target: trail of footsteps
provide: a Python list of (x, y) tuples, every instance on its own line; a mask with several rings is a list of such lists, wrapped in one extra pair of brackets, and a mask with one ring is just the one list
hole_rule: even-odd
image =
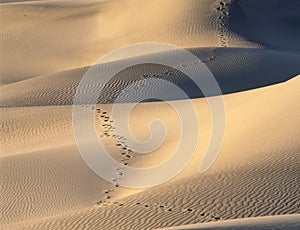
[(228, 19), (229, 12), (228, 5), (230, 4), (224, 1), (220, 1), (218, 6), (216, 9), (219, 15), (219, 19), (220, 21), (218, 29), (219, 39), (220, 42), (222, 47), (228, 47), (228, 40), (226, 36), (225, 35), (225, 31)]
[[(218, 13), (218, 18), (220, 22), (219, 22), (217, 30), (218, 30), (219, 41), (221, 45), (221, 47), (228, 47), (228, 39), (225, 34), (226, 26), (228, 21), (229, 9), (228, 10), (229, 3), (224, 1), (220, 1), (217, 6), (216, 9)], [(212, 51), (211, 55), (203, 60), (202, 61), (203, 63), (207, 63), (215, 60), (218, 56), (216, 52), (216, 48), (213, 48)], [(184, 66), (180, 65), (178, 69), (183, 68), (188, 66)], [(190, 64), (193, 65), (198, 64), (198, 62)]]
[[(216, 9), (218, 13), (218, 18), (220, 21), (217, 29), (218, 31), (219, 41), (221, 45), (221, 47), (228, 47), (228, 39), (225, 34), (226, 27), (228, 19), (229, 12), (228, 5), (230, 4), (224, 1), (220, 1), (217, 6)], [(216, 51), (216, 49), (213, 49), (211, 54), (210, 57), (209, 57), (202, 61), (202, 62), (206, 63), (212, 61), (213, 61), (218, 57)]]
[[(180, 207), (177, 208), (176, 206), (169, 207), (165, 205), (161, 204), (155, 205), (147, 204), (143, 204), (139, 202), (136, 202), (136, 205), (144, 208), (160, 210), (159, 209), (162, 211), (169, 212), (175, 211), (179, 209), (182, 212), (194, 213), (198, 210), (191, 208), (187, 208), (183, 209)], [(214, 220), (222, 220), (222, 218), (215, 214), (211, 214), (203, 212), (200, 212), (200, 216), (205, 217), (205, 216), (208, 217), (212, 218)]]
[[(119, 182), (124, 175), (125, 171), (125, 167), (120, 167), (115, 169), (116, 173), (116, 177), (113, 180), (115, 188), (113, 189), (108, 189), (103, 191), (102, 198), (95, 204), (105, 206), (109, 205), (126, 206), (130, 206), (135, 205), (139, 208), (143, 208), (149, 211), (159, 211), (170, 212), (177, 211), (189, 213), (194, 214), (197, 210), (192, 208), (188, 208), (182, 209), (182, 207), (178, 207), (174, 206), (170, 207), (162, 204), (153, 204), (147, 203), (143, 204), (139, 202), (128, 204), (123, 203), (118, 201), (110, 202), (113, 197), (114, 193), (119, 189)], [(126, 143), (126, 138), (122, 136), (114, 134), (115, 127), (113, 125), (113, 121), (107, 111), (105, 111), (102, 109), (96, 109), (96, 113), (100, 114), (100, 123), (102, 123), (103, 133), (100, 137), (103, 138), (113, 137), (116, 141), (116, 146), (119, 147), (121, 155), (121, 160), (126, 167), (130, 163), (130, 159), (134, 156), (134, 151)], [(204, 217), (208, 217), (214, 220), (221, 220), (222, 218), (215, 214), (200, 212), (200, 216)], [(171, 72), (167, 72), (164, 74), (172, 74)], [(95, 110), (95, 108), (92, 109)]]
[[(133, 150), (126, 143), (126, 138), (120, 135), (116, 135), (113, 130), (117, 129), (113, 126), (113, 121), (107, 111), (104, 111), (104, 109), (96, 109), (96, 113), (100, 114), (100, 124), (102, 124), (103, 130), (103, 134), (100, 135), (100, 138), (114, 138), (116, 142), (116, 146), (120, 149), (121, 157), (121, 162), (122, 162), (124, 166), (128, 165), (130, 160), (133, 156)], [(102, 199), (97, 202), (96, 203), (96, 204), (101, 205), (106, 205), (111, 203), (110, 201), (113, 197), (113, 195), (118, 189), (120, 187), (119, 182), (125, 174), (125, 167), (124, 167), (120, 167), (115, 169), (116, 176), (112, 180), (114, 183), (115, 188), (113, 189), (108, 189), (103, 191)], [(120, 204), (117, 202), (113, 202), (121, 206), (124, 204)]]

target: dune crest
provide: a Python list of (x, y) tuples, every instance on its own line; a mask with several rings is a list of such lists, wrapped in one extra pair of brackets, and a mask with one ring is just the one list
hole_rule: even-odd
[[(0, 193), (1, 229), (189, 229), (198, 228), (224, 229), (274, 228), (278, 226), (289, 229), (299, 228), (300, 116), (299, 103), (300, 89), (299, 2), (290, 0), (258, 1), (238, 0), (140, 0), (16, 1), (0, 0), (0, 50), (0, 147)], [(96, 63), (99, 68), (109, 64), (97, 62), (100, 57), (117, 48), (141, 42), (153, 42), (168, 43), (185, 48), (199, 58), (212, 72), (222, 91), (222, 95), (209, 95), (215, 97), (223, 97), (226, 108), (226, 130), (221, 150), (214, 164), (204, 173), (199, 173), (199, 168), (210, 142), (213, 126), (209, 105), (203, 94), (187, 76), (171, 67), (149, 63), (129, 67), (115, 75), (108, 83), (97, 102), (89, 111), (94, 117), (96, 135), (112, 158), (122, 164), (122, 167), (111, 167), (113, 184), (100, 177), (85, 163), (74, 137), (72, 111), (77, 88), (84, 74)], [(144, 141), (151, 137), (150, 123), (154, 120), (160, 120), (166, 129), (166, 135), (161, 146), (148, 153), (140, 153), (133, 148), (126, 137), (116, 133), (115, 119), (112, 115), (114, 101), (120, 92), (135, 82), (151, 78), (165, 80), (175, 84), (189, 96), (190, 100), (177, 97), (166, 83), (158, 85), (159, 89), (167, 95), (168, 100), (158, 101), (152, 98), (137, 105), (129, 116), (119, 115), (137, 139)], [(123, 188), (121, 182), (129, 178), (127, 167), (143, 168), (156, 166), (168, 160), (176, 150), (181, 140), (181, 116), (170, 106), (171, 102), (182, 109), (188, 102), (192, 104), (200, 124), (198, 142), (193, 157), (182, 171), (171, 180), (157, 186), (143, 189)], [(130, 61), (132, 57), (126, 52), (107, 60), (113, 67)], [(168, 60), (175, 58), (172, 52), (157, 52), (153, 50), (142, 50), (139, 55), (159, 55)], [(98, 85), (92, 84), (90, 88), (85, 88), (82, 96), (88, 96)], [(188, 66), (192, 69), (201, 62), (179, 64), (178, 69)], [(124, 110), (132, 105), (132, 101), (124, 99), (120, 105)], [(189, 142), (195, 133), (189, 132), (184, 136)], [(83, 138), (89, 147), (90, 136)]]

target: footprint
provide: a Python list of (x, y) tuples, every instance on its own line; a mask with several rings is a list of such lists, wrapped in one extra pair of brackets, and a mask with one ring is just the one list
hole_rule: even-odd
[(216, 220), (220, 220), (221, 218), (217, 216), (213, 215), (212, 218), (214, 218)]
[(97, 201), (96, 204), (99, 205), (103, 204), (103, 201), (101, 200), (99, 201)]
[(227, 42), (228, 42), (226, 37), (224, 33), (226, 31), (224, 27), (225, 27), (226, 23), (227, 16), (229, 15), (227, 5), (229, 5), (222, 1), (219, 4), (218, 8), (217, 6), (217, 11), (222, 15), (219, 15), (220, 23), (218, 30), (219, 36), (219, 40), (221, 44), (221, 47), (227, 47)]

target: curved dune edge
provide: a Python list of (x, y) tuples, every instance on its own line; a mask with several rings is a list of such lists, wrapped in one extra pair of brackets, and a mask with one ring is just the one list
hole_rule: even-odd
[[(120, 47), (144, 41), (156, 41), (173, 44), (184, 48), (193, 47), (232, 47), (255, 48), (262, 47), (299, 53), (299, 28), (295, 22), (298, 22), (297, 2), (283, 0), (263, 3), (259, 1), (239, 1), (231, 0), (227, 1), (207, 0), (203, 1), (193, 0), (184, 1), (180, 0), (148, 1), (127, 0), (119, 1), (104, 1), (100, 0), (88, 1), (47, 1), (17, 1), (10, 4), (0, 4), (2, 18), (0, 40), (3, 50), (1, 55), (0, 70), (0, 86), (42, 75), (93, 64), (103, 55)], [(165, 17), (151, 17), (154, 15), (162, 15)], [(265, 10), (272, 12), (264, 15)], [(117, 17), (115, 12), (122, 12)], [(257, 5), (261, 5), (261, 9), (257, 9)], [(256, 17), (251, 16), (256, 12)]]
[[(237, 224), (239, 229), (245, 221), (251, 226), (256, 225), (258, 215), (262, 223), (267, 224), (271, 221), (281, 224), (299, 225), (299, 193), (300, 112), (299, 107), (300, 89), (299, 20), (297, 8), (289, 9), (289, 4), (296, 4), (293, 0), (262, 1), (254, 0), (114, 0), (107, 1), (97, 0), (46, 0), (42, 1), (21, 1), (10, 4), (0, 4), (1, 17), (0, 45), (0, 114), (1, 118), (0, 141), (0, 191), (1, 229), (59, 229), (63, 230), (84, 229), (155, 229), (213, 222), (207, 225)], [(103, 55), (120, 47), (144, 41), (157, 41), (191, 49), (214, 72), (225, 92), (224, 98), (226, 106), (226, 131), (221, 151), (216, 161), (207, 172), (200, 174), (199, 167), (209, 141), (212, 126), (207, 101), (197, 94), (192, 96), (197, 115), (201, 121), (199, 143), (194, 157), (183, 171), (170, 181), (152, 188), (138, 190), (121, 188), (118, 183), (126, 174), (120, 175), (119, 169), (112, 168), (118, 180), (112, 184), (97, 176), (83, 161), (75, 142), (72, 127), (72, 102), (78, 82), (87, 69)], [(157, 165), (171, 156), (179, 141), (180, 128), (177, 114), (165, 104), (160, 102), (141, 103), (131, 115), (133, 133), (140, 139), (149, 138), (148, 125), (153, 119), (158, 117), (165, 122), (169, 132), (163, 146), (152, 153), (142, 155), (132, 150), (123, 137), (115, 137), (109, 101), (93, 108), (98, 135), (114, 159), (133, 167), (143, 167)], [(108, 97), (133, 78), (138, 78), (150, 69), (138, 68), (124, 73), (107, 89)], [(185, 87), (185, 79), (180, 74), (172, 79)], [(178, 106), (184, 106), (187, 101), (180, 100), (173, 102)], [(258, 8), (256, 20), (262, 23), (253, 20), (254, 8)], [(122, 55), (115, 60), (127, 61)]]
[[(2, 47), (0, 67), (1, 71), (0, 80), (1, 85), (8, 84), (37, 76), (93, 64), (102, 56), (115, 49), (124, 46), (145, 41), (158, 41), (164, 43), (168, 43), (182, 47), (261, 47), (260, 45), (250, 42), (226, 29), (223, 20), (218, 18), (224, 14), (217, 10), (220, 1), (212, 0), (201, 1), (195, 0), (164, 0), (142, 1), (138, 0), (106, 1), (99, 0), (89, 1), (78, 0), (80, 1), (44, 1), (22, 2), (0, 5), (2, 15), (0, 40)], [(153, 15), (163, 15), (163, 17), (157, 17)]]
[(281, 215), (275, 216), (257, 217), (240, 219), (221, 221), (214, 223), (206, 223), (191, 225), (171, 227), (172, 228), (164, 228), (160, 230), (182, 230), (195, 229), (193, 230), (200, 229), (217, 229), (215, 230), (222, 229), (293, 229), (297, 230), (300, 226), (300, 214), (295, 214), (293, 215)]
[[(288, 80), (299, 74), (300, 56), (292, 53), (265, 49), (235, 48), (194, 48), (189, 50), (206, 64), (207, 67), (212, 73), (218, 83), (223, 94), (229, 94), (262, 87), (280, 83)], [(0, 87), (0, 107), (20, 107), (43, 106), (53, 106), (72, 105), (75, 94), (80, 81), (91, 68), (97, 69), (101, 78), (101, 71), (105, 71), (106, 65), (98, 64), (94, 66), (89, 66), (33, 78), (6, 85)], [(107, 85), (104, 92), (101, 92), (101, 97), (98, 101), (99, 104), (108, 103), (112, 103), (122, 90), (127, 87), (135, 81), (148, 79), (145, 76), (161, 79), (175, 84), (187, 93), (191, 99), (204, 97), (203, 93), (195, 86), (191, 79), (180, 72), (170, 68), (149, 64), (130, 68), (122, 71), (112, 78), (112, 79)], [(172, 51), (148, 55), (154, 57), (158, 60), (173, 57)], [(172, 89), (167, 87), (167, 84), (162, 84), (161, 86), (171, 100), (177, 99)], [(109, 63), (111, 68), (127, 63), (131, 63), (130, 58)], [(100, 86), (99, 82), (90, 87), (95, 88)], [(193, 68), (194, 63), (190, 63), (187, 68)], [(151, 85), (148, 85), (147, 90), (151, 90)], [(90, 89), (86, 89), (87, 96)], [(125, 98), (124, 103), (128, 103)]]
[[(5, 192), (0, 206), (6, 223), (2, 227), (9, 229), (39, 229), (43, 228), (60, 229), (72, 229), (87, 226), (92, 229), (100, 226), (106, 229), (117, 229), (121, 226), (125, 228), (159, 228), (187, 224), (212, 221), (217, 218), (230, 219), (257, 216), (290, 214), (297, 213), (297, 200), (299, 196), (298, 174), (299, 168), (297, 157), (300, 148), (298, 138), (300, 134), (299, 123), (299, 110), (295, 106), (299, 101), (299, 76), (287, 82), (269, 87), (224, 96), (227, 107), (227, 129), (222, 150), (216, 162), (205, 174), (198, 174), (198, 168), (205, 149), (210, 130), (209, 112), (202, 98), (194, 100), (202, 119), (202, 138), (196, 155), (187, 168), (173, 180), (160, 186), (140, 191), (132, 190), (116, 189), (99, 178), (83, 163), (74, 143), (67, 147), (53, 147), (53, 144), (65, 143), (68, 139), (72, 144), (73, 138), (71, 130), (70, 117), (63, 114), (64, 108), (70, 115), (70, 108), (61, 107), (56, 113), (49, 115), (57, 107), (39, 108), (40, 118), (36, 117), (29, 122), (26, 112), (18, 124), (21, 128), (17, 134), (12, 128), (9, 142), (5, 144), (7, 150), (11, 149), (11, 154), (0, 158), (5, 168), (1, 174), (1, 184), (5, 184), (5, 188), (14, 188), (14, 193)], [(132, 166), (142, 166), (156, 164), (172, 151), (177, 141), (176, 116), (166, 107), (159, 103), (145, 103), (133, 114), (137, 137), (146, 137), (141, 128), (143, 124), (148, 124), (149, 120), (159, 114), (161, 119), (168, 122), (171, 134), (168, 138), (166, 146), (151, 155), (143, 156), (133, 153), (134, 157), (128, 163)], [(121, 151), (114, 138), (108, 137), (104, 141), (117, 159), (122, 159)], [(45, 142), (41, 144), (39, 139), (34, 146), (32, 136), (45, 122), (39, 123), (39, 119), (49, 122), (49, 126), (38, 131)], [(113, 189), (112, 198), (106, 201), (104, 190)], [(64, 120), (61, 124), (53, 127), (51, 120)], [(29, 185), (37, 179), (41, 180), (37, 185), (47, 183), (43, 186)], [(38, 108), (29, 108), (21, 108), (21, 110), (35, 112)], [(13, 118), (6, 123), (12, 127)], [(27, 154), (22, 154), (22, 149), (28, 149)], [(19, 149), (11, 148), (19, 143)], [(105, 110), (109, 105), (99, 107)], [(6, 109), (13, 112), (17, 108)], [(178, 106), (185, 101), (178, 101)], [(97, 204), (102, 199), (104, 204)], [(47, 146), (47, 150), (39, 150)], [(27, 130), (24, 134), (21, 130)], [(31, 206), (27, 207), (29, 201)]]

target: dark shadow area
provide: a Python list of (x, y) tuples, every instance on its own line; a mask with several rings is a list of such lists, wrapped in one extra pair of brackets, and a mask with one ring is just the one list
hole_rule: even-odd
[[(291, 53), (278, 50), (245, 48), (194, 48), (189, 50), (202, 60), (213, 74), (223, 94), (227, 94), (260, 88), (284, 82), (300, 74), (300, 54)], [(0, 101), (1, 107), (72, 105), (79, 84), (81, 80), (90, 69), (96, 68), (96, 77), (101, 79), (103, 71), (106, 71), (105, 66), (101, 64), (92, 67), (90, 66), (39, 77), (1, 87), (0, 94), (3, 95)], [(114, 103), (116, 99), (124, 89), (131, 86), (133, 82), (153, 78), (158, 78), (173, 83), (185, 92), (189, 98), (202, 98), (204, 95), (194, 82), (187, 76), (178, 70), (170, 67), (156, 64), (142, 64), (127, 68), (118, 73), (106, 84), (101, 92), (101, 80), (92, 81), (84, 87), (82, 97), (89, 99), (91, 94), (91, 90), (99, 91), (98, 103)], [(165, 83), (154, 85), (149, 84), (145, 80), (146, 84), (138, 84), (138, 90), (132, 89), (126, 89), (131, 97), (133, 95), (139, 99), (133, 102), (146, 101), (158, 101), (154, 99), (141, 100), (141, 98), (150, 92), (161, 92), (169, 100), (179, 100), (183, 98), (174, 93), (174, 89), (170, 85)], [(174, 54), (166, 52), (162, 54), (161, 58), (174, 59)], [(114, 68), (127, 59), (113, 62), (109, 67)], [(133, 100), (123, 97), (120, 103), (129, 103)], [(191, 69), (195, 63), (187, 64)], [(200, 72), (198, 78), (203, 78)], [(35, 85), (33, 89), (28, 85)], [(208, 96), (217, 96), (215, 95), (205, 95)], [(151, 96), (147, 98), (156, 98)]]
[(246, 38), (247, 40), (259, 43), (266, 47), (276, 49), (286, 50), (294, 52), (300, 52), (300, 1), (298, 0), (234, 0), (229, 6), (228, 27), (230, 30)]
[[(235, 93), (247, 90), (255, 89), (284, 82), (300, 74), (300, 55), (268, 49), (253, 49), (233, 48), (199, 49), (190, 49), (190, 51), (203, 60), (216, 79), (223, 94)], [(190, 78), (178, 70), (166, 66), (155, 64), (143, 64), (130, 67), (121, 71), (110, 80), (103, 89), (98, 101), (100, 103), (114, 103), (116, 99), (123, 90), (135, 82), (143, 79), (156, 78), (169, 81), (177, 86), (187, 94), (189, 98), (201, 98), (205, 95)], [(156, 85), (147, 85), (141, 85), (145, 91), (151, 89), (158, 92), (163, 92), (164, 96), (169, 100), (179, 100), (184, 98), (178, 98), (173, 89), (166, 84)], [(206, 61), (205, 55), (214, 52), (213, 60)], [(125, 97), (120, 102), (127, 103), (133, 102)], [(151, 98), (145, 101), (159, 101)], [(220, 94), (213, 94), (205, 96), (216, 96)]]

